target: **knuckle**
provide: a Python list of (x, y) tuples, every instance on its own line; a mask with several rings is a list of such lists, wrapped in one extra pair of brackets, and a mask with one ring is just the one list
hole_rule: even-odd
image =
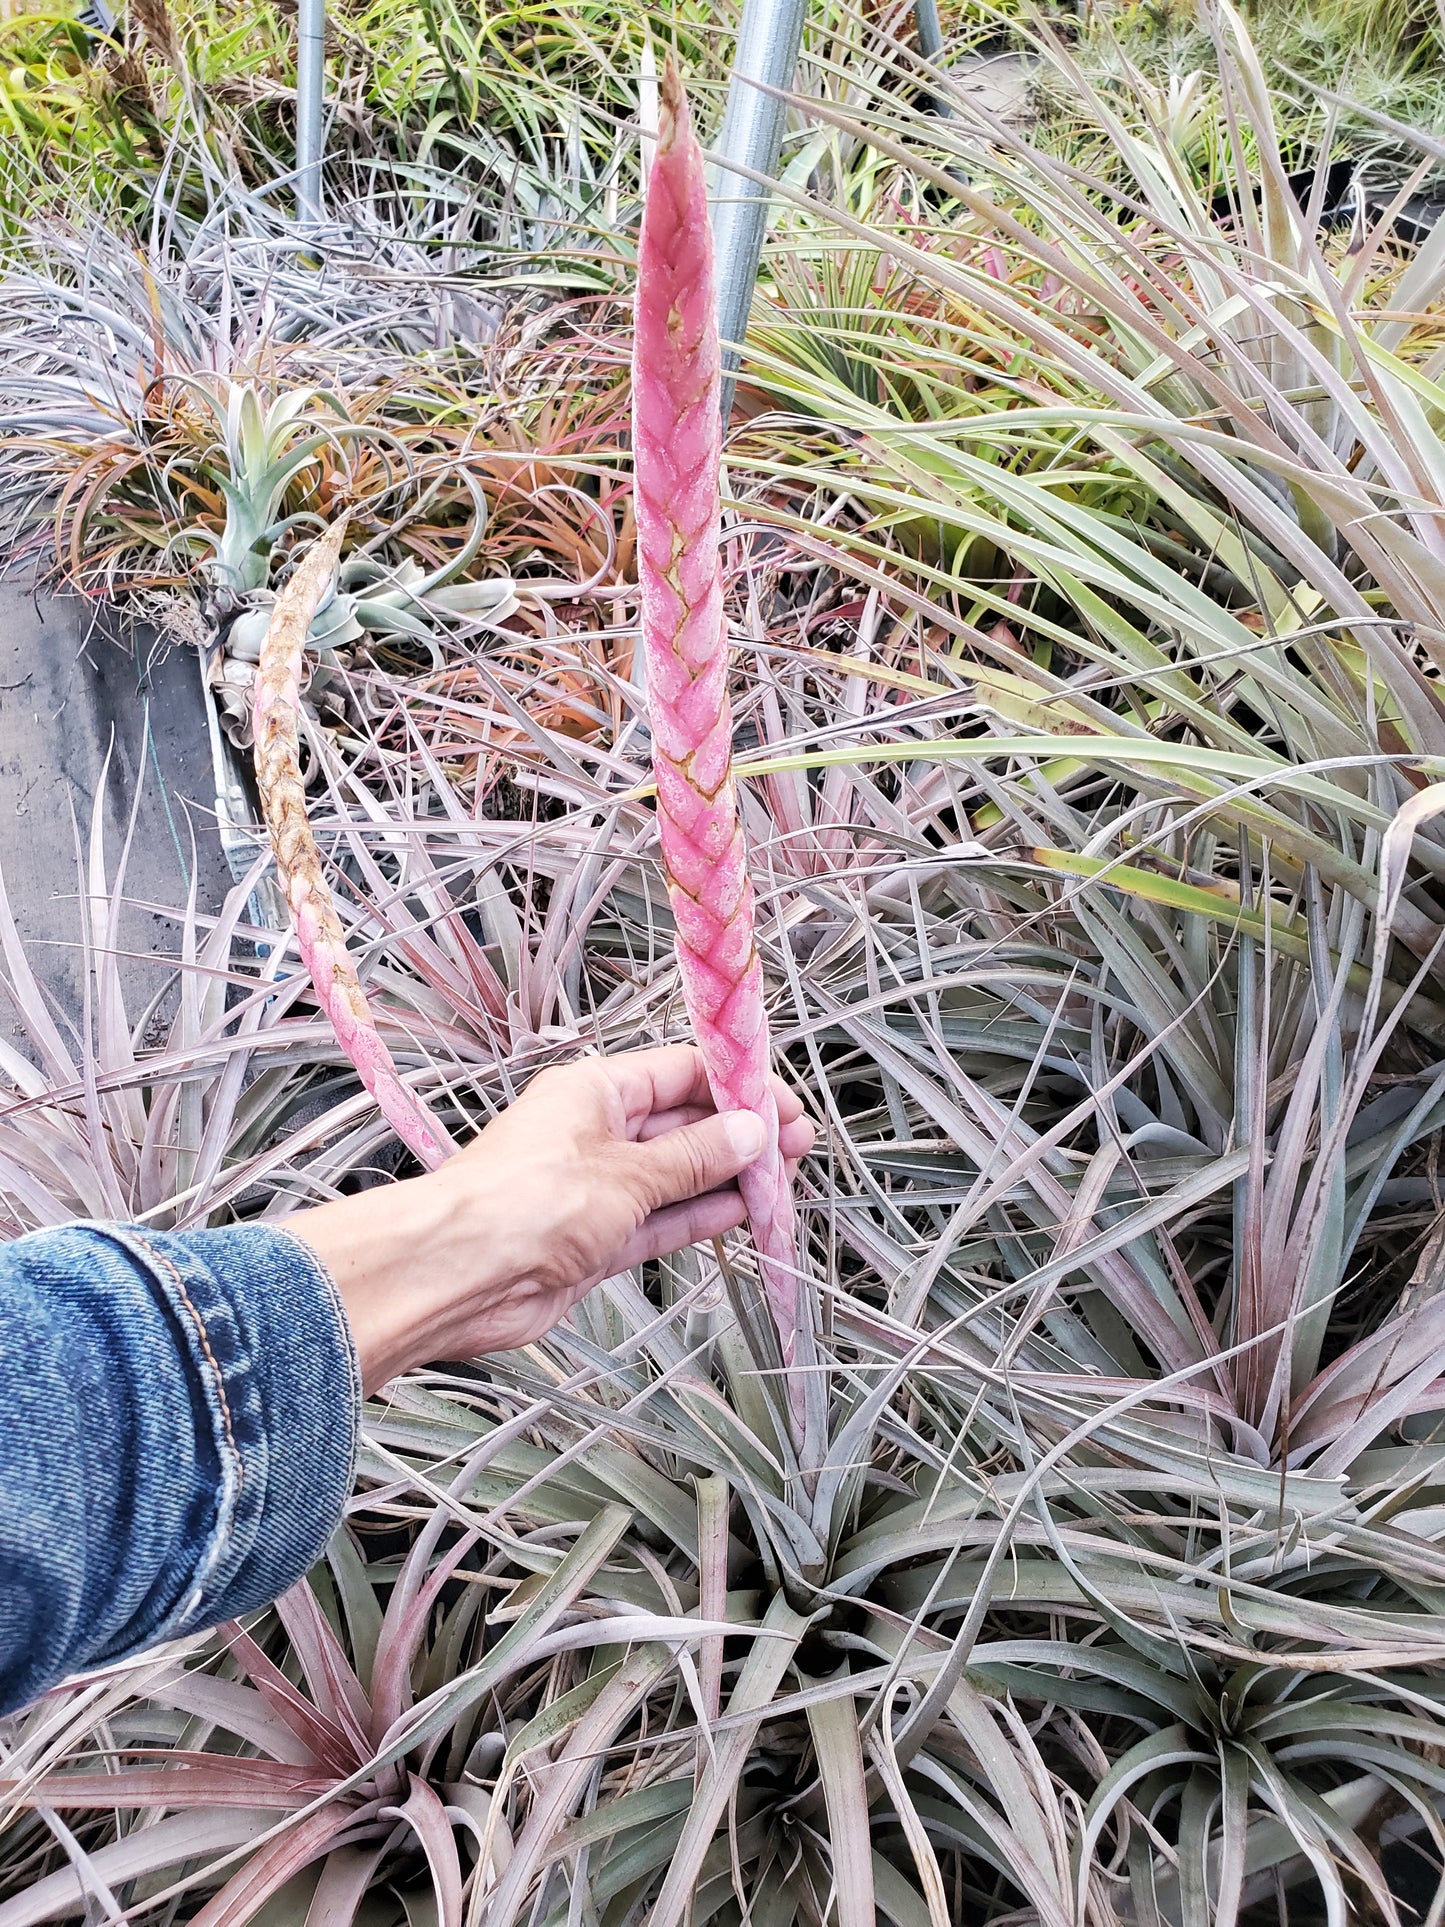
[(709, 1187), (713, 1180), (713, 1160), (702, 1132), (694, 1128), (678, 1133), (680, 1141), (678, 1146), (680, 1173), (685, 1179), (690, 1193), (694, 1194)]
[(617, 1146), (609, 1163), (605, 1183), (600, 1186), (594, 1204), (599, 1210), (610, 1203), (611, 1215), (616, 1215), (620, 1198), (625, 1198), (634, 1222), (639, 1222), (657, 1207), (662, 1184), (655, 1162), (646, 1155), (647, 1147), (640, 1145)]

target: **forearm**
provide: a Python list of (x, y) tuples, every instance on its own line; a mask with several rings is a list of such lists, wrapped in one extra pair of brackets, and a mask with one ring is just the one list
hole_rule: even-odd
[(524, 1266), (510, 1228), (511, 1213), (482, 1167), (468, 1166), (377, 1188), (291, 1215), (286, 1227), (314, 1253), (336, 1284), (353, 1335), (364, 1390), (370, 1393), (417, 1362), (508, 1348), (509, 1334), (499, 1328), (489, 1336), (475, 1329), (478, 1309), (504, 1305)]
[(233, 1616), (271, 1599), (308, 1569), (334, 1528), (350, 1484), (359, 1401), (351, 1339), (330, 1282), (310, 1251), (282, 1233), (258, 1227), (160, 1236), (135, 1227), (76, 1225), (22, 1239), (0, 1250), (0, 1710), (22, 1704), (67, 1674)]

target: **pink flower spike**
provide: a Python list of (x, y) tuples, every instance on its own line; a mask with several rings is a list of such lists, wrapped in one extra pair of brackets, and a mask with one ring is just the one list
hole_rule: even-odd
[(311, 622), (335, 572), (345, 527), (343, 519), (315, 543), (278, 598), (262, 648), (256, 676), (254, 705), (255, 767), (259, 793), (282, 889), (292, 912), (301, 960), (310, 973), (315, 994), (340, 1044), (389, 1125), (427, 1169), (436, 1169), (454, 1148), (402, 1080), (375, 1023), (351, 961), (309, 821), (300, 769), (298, 728), (304, 648)]
[[(639, 242), (633, 374), (633, 431), (643, 645), (658, 791), (659, 834), (679, 936), (677, 956), (683, 994), (719, 1110), (752, 1110), (768, 1130), (764, 1153), (739, 1179), (760, 1261), (761, 1276), (787, 1368), (796, 1362), (802, 1317), (793, 1197), (778, 1145), (778, 1119), (768, 1080), (771, 1054), (753, 926), (753, 899), (731, 768), (732, 719), (726, 681), (727, 650), (720, 559), (720, 361), (704, 165), (676, 67), (670, 60), (662, 84), (658, 137)], [(803, 1388), (797, 1375), (789, 1380), (790, 1408), (801, 1423)]]

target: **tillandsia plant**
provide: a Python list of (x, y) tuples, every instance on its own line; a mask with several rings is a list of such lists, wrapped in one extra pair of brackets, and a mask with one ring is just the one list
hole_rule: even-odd
[(388, 1122), (425, 1167), (435, 1169), (449, 1152), (438, 1126), (405, 1085), (378, 1030), (350, 958), (309, 820), (299, 760), (302, 663), (311, 623), (336, 571), (346, 526), (343, 517), (312, 547), (279, 597), (263, 644), (255, 684), (255, 769), (257, 785), (283, 891), (293, 915), (299, 952), (310, 974), (315, 993), (341, 1045)]
[[(662, 80), (658, 134), (639, 243), (633, 381), (634, 480), (644, 661), (658, 801), (658, 827), (676, 928), (680, 983), (717, 1105), (759, 1115), (768, 1130), (765, 1152), (739, 1178), (786, 1369), (799, 1361), (809, 1311), (799, 1283), (794, 1207), (778, 1144), (778, 1117), (769, 1084), (770, 1042), (754, 927), (754, 896), (732, 772), (732, 718), (720, 548), (720, 356), (704, 164), (675, 62), (669, 60)], [(796, 1413), (801, 1411), (799, 1379), (788, 1384)]]
[[(0, 1730), (0, 1927), (80, 1917), (412, 1927), (1265, 1927), (1445, 1919), (1445, 1243), (1442, 1209), (1445, 845), (1432, 809), (1445, 752), (1434, 650), (1445, 627), (1438, 535), (1441, 250), (1324, 236), (1291, 196), (1247, 47), (1219, 12), (1226, 216), (1146, 94), (1073, 86), (1090, 138), (1064, 155), (987, 120), (959, 88), (949, 118), (918, 115), (904, 86), (814, 105), (823, 159), (783, 188), (787, 242), (770, 256), (728, 473), (741, 509), (723, 588), (752, 645), (732, 692), (747, 759), (737, 810), (776, 883), (757, 904), (774, 1034), (827, 1137), (802, 1174), (828, 1431), (813, 1481), (796, 1477), (782, 1415), (758, 1382), (774, 1356), (724, 1256), (707, 1251), (606, 1281), (528, 1352), (414, 1375), (372, 1411), (348, 1523), (302, 1590), (220, 1639), (69, 1686)], [(660, 1040), (678, 995), (636, 682), (597, 649), (586, 735), (552, 724), (580, 653), (559, 601), (522, 653), (455, 636), (455, 685), (375, 674), (387, 721), (322, 765), (336, 854), (358, 887), (377, 1022), (413, 1087), (490, 1109), (549, 1056)], [(245, 969), (210, 938), (196, 952), (206, 1002), (152, 1055), (129, 1051), (101, 977), (104, 1055), (47, 1041), (12, 940), (4, 948), (47, 1068), (16, 1062), (0, 1122), (9, 1221), (88, 1210), (180, 1208), (190, 1223), (325, 1194), (382, 1141), (297, 973), (228, 994)], [(311, 1079), (347, 1095), (278, 1143)], [(632, 634), (619, 568), (598, 601), (613, 640)]]

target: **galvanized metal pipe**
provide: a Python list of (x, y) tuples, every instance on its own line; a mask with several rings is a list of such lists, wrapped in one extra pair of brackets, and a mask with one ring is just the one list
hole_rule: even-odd
[(319, 223), (324, 216), (322, 170), (325, 14), (325, 0), (298, 0), (296, 176), (296, 197), (298, 210), (303, 219)]
[[(722, 341), (724, 419), (730, 413), (734, 386), (760, 263), (771, 198), (769, 186), (728, 170), (730, 160), (771, 179), (777, 175), (787, 106), (781, 95), (793, 86), (808, 0), (745, 0), (712, 186), (719, 328)], [(937, 0), (914, 0), (918, 53), (931, 62), (943, 52), (943, 41)], [(946, 113), (944, 104), (934, 101), (935, 110)]]
[[(937, 0), (915, 0), (914, 11), (916, 49), (921, 58), (935, 65), (941, 59), (944, 44)], [(931, 92), (922, 103), (941, 118), (951, 118), (951, 110), (946, 101)]]
[(943, 39), (937, 0), (915, 0), (914, 11), (917, 52), (926, 60), (935, 61), (943, 51)]
[(808, 0), (745, 0), (712, 186), (713, 220), (717, 267), (719, 328), (723, 343), (724, 415), (730, 412), (734, 372), (738, 365), (760, 261), (772, 194), (766, 184), (729, 171), (730, 160), (772, 179), (777, 173), (787, 104), (778, 95), (793, 85)]

